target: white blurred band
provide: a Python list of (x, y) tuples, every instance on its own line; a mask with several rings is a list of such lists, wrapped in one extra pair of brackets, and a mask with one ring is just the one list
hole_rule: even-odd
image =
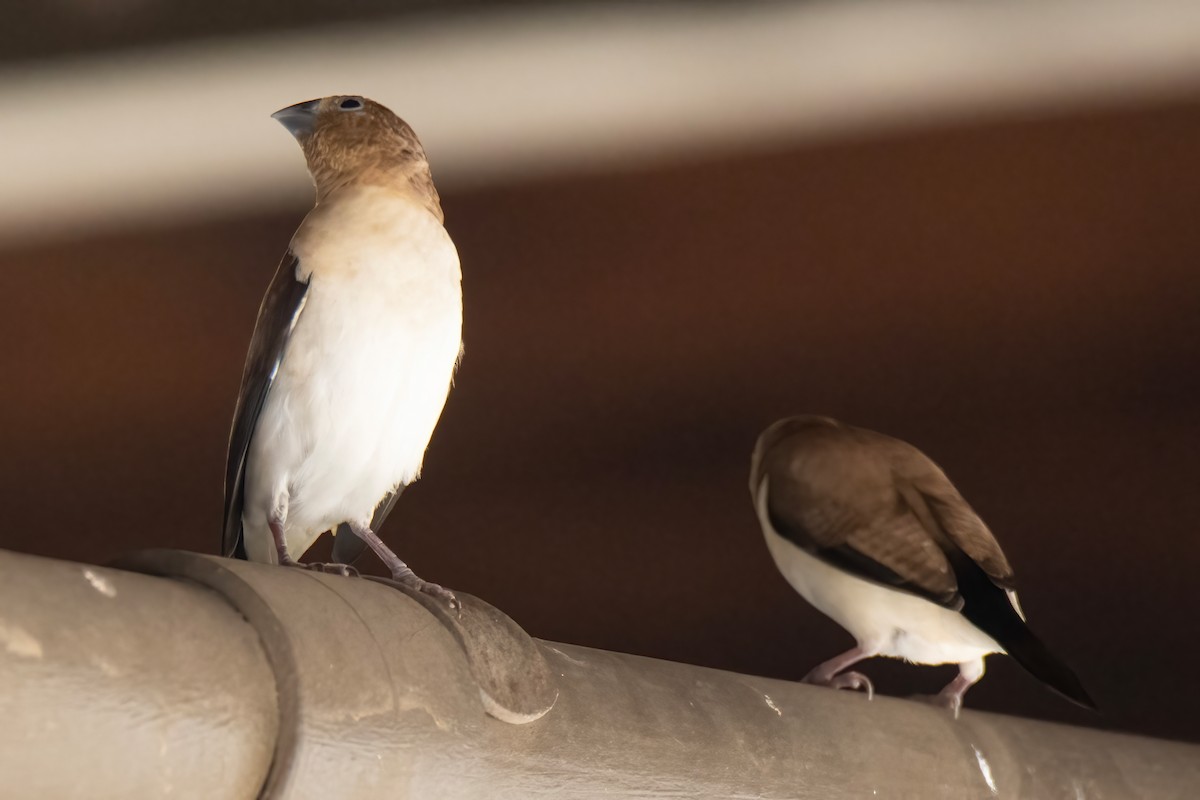
[(784, 4), (654, 5), (527, 10), (407, 24), (325, 28), (291, 35), (224, 41), (0, 71), (0, 238), (11, 241), (100, 227), (251, 211), (288, 202), (307, 203), (306, 177), (297, 147), (268, 114), (293, 102), (332, 93), (360, 93), (376, 98), (410, 121), (425, 142), (440, 186), (507, 179), (550, 171), (594, 169), (728, 148), (741, 148), (1004, 113), (1184, 96), (1200, 87), (1200, 3), (1183, 0), (1072, 0), (956, 2), (881, 1)]

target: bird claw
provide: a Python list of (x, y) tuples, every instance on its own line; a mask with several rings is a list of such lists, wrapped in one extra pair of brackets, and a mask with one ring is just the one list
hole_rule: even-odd
[(437, 584), (418, 579), (418, 583), (412, 587), (421, 592), (446, 603), (449, 609), (457, 615), (461, 615), (462, 606), (453, 592)]
[(865, 691), (868, 700), (873, 699), (874, 693), (873, 684), (867, 676), (857, 671), (849, 671), (828, 677), (809, 675), (804, 678), (803, 682), (827, 687), (840, 690), (845, 689), (861, 691)]
[(326, 574), (339, 575), (345, 577), (359, 577), (359, 571), (351, 565), (332, 562), (319, 562), (303, 563), (289, 560), (288, 562), (283, 562), (283, 565), (315, 572), (320, 572)]
[(455, 616), (461, 617), (463, 605), (453, 592), (437, 584), (423, 580), (407, 569), (394, 574), (391, 578), (385, 578), (368, 575), (363, 579), (384, 584), (405, 592), (415, 592), (426, 595), (435, 600), (444, 603)]
[(935, 695), (911, 695), (912, 699), (948, 710), (953, 714), (954, 719), (958, 719), (960, 715), (963, 704), (963, 697), (959, 694), (943, 692)]

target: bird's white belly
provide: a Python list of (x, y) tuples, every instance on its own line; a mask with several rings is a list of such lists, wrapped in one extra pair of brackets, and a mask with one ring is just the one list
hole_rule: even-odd
[(767, 545), (778, 568), (790, 585), (811, 604), (847, 630), (865, 650), (880, 655), (895, 657), (922, 664), (963, 663), (1003, 650), (997, 643), (956, 612), (914, 595), (854, 576), (817, 558), (783, 537), (773, 529), (766, 511), (766, 481), (759, 489), (756, 506)]
[[(353, 269), (330, 273), (320, 270), (322, 252), (306, 254), (310, 262), (317, 260), (305, 303), (255, 431), (247, 461), (243, 522), (248, 556), (254, 560), (277, 560), (266, 519), (279, 502), (286, 503), (285, 533), (290, 555), (298, 558), (322, 532), (348, 521), (368, 523), (374, 510), (386, 493), (419, 477), (424, 454), (447, 397), (461, 346), (461, 298), (457, 257), (439, 224), (422, 252), (413, 252), (411, 231), (386, 259), (359, 258)], [(303, 270), (306, 255), (298, 252)]]

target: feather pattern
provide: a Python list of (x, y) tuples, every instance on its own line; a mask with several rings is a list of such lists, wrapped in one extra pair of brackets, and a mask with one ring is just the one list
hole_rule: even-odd
[(386, 498), (419, 476), (424, 454), (446, 399), (461, 346), (462, 315), (459, 262), (455, 248), (438, 219), (421, 200), (405, 188), (350, 185), (334, 192), (311, 212), (291, 242), (310, 290), (269, 396), (264, 403), (247, 459), (244, 520), (249, 558), (272, 562), (277, 560), (267, 522), (273, 512), (285, 509), (285, 539), (290, 552), (301, 555), (321, 533), (348, 521), (367, 525)]
[(299, 260), (290, 250), (281, 261), (263, 299), (245, 363), (231, 431), (227, 457), (223, 528), (222, 553), (228, 557), (245, 557), (241, 520), (244, 501), (244, 480), (247, 454), (262, 409), (276, 377), (289, 340), (302, 311), (309, 284), (298, 279)]
[[(993, 535), (940, 469), (919, 450), (897, 439), (821, 417), (805, 416), (780, 420), (761, 434), (752, 457), (750, 487), (767, 546), (785, 579), (811, 604), (854, 635), (858, 647), (853, 651), (816, 668), (814, 679), (834, 686), (835, 677), (820, 671), (832, 662), (837, 670), (866, 656), (885, 655), (924, 664), (958, 663), (961, 673), (938, 697), (953, 708), (960, 708), (963, 693), (983, 675), (985, 655), (1003, 651), (1052, 688), (1085, 707), (1095, 707), (1074, 673), (1028, 629), (1015, 594), (1013, 571)], [(851, 680), (870, 683), (859, 674)]]
[(405, 486), (419, 477), (426, 447), (442, 411), (461, 352), (462, 302), (458, 254), (442, 223), (444, 217), (423, 147), (410, 126), (381, 104), (358, 95), (338, 95), (296, 103), (272, 114), (301, 145), (316, 192), (316, 204), (298, 229), (260, 311), (236, 411), (227, 472), (223, 552), (257, 561), (294, 563), (324, 531), (341, 528), (345, 534), (335, 540), (335, 558), (352, 561), (368, 542), (398, 580), (454, 603), (453, 594), (421, 579), (375, 535)]
[(858, 576), (902, 589), (951, 608), (960, 608), (963, 601), (949, 555), (957, 551), (965, 553), (1000, 586), (1012, 587), (1013, 571), (990, 530), (955, 489), (943, 472), (917, 449), (900, 440), (819, 417), (802, 417), (784, 421), (765, 432), (755, 471), (757, 479), (770, 481), (769, 517), (776, 531), (799, 547)]

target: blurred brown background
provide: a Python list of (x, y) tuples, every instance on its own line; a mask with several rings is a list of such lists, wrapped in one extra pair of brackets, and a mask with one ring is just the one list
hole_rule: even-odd
[[(750, 507), (746, 478), (750, 450), (760, 429), (783, 414), (818, 411), (910, 440), (941, 464), (997, 534), (1017, 569), (1024, 606), (1035, 629), (1076, 669), (1103, 710), (1099, 717), (1075, 709), (998, 656), (967, 707), (1200, 741), (1196, 581), (1200, 557), (1200, 409), (1200, 92), (1080, 111), (1030, 113), (909, 130), (813, 139), (746, 152), (731, 148), (653, 163), (443, 189), (447, 225), (463, 256), (467, 353), (418, 484), (405, 494), (383, 535), (424, 577), (486, 598), (539, 637), (790, 679), (851, 644), (848, 636), (793, 593), (774, 570)], [(0, 254), (2, 501), (0, 547), (100, 564), (133, 548), (165, 546), (213, 552), (219, 543), (224, 450), (244, 353), (262, 292), (309, 201), (301, 192), (288, 209), (10, 244)], [(887, 695), (935, 691), (953, 672), (877, 661), (864, 668)]]

